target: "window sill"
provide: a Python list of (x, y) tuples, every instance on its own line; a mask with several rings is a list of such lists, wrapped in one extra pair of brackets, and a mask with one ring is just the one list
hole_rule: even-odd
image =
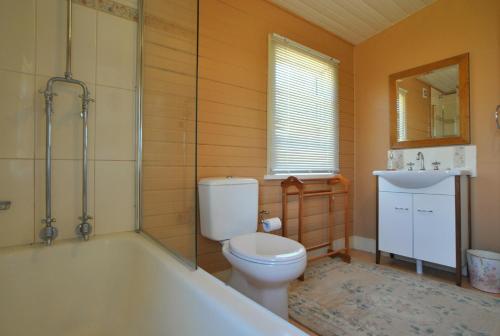
[(294, 176), (298, 178), (303, 180), (314, 179), (326, 179), (331, 178), (337, 175), (338, 174), (308, 174), (288, 175), (283, 175), (279, 174), (281, 175), (266, 175), (264, 176), (264, 180), (284, 180), (288, 178), (290, 176)]

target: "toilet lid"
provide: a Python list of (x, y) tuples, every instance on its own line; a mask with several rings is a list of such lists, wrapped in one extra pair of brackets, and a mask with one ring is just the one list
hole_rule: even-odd
[(267, 263), (290, 262), (301, 258), (306, 255), (306, 251), (303, 245), (293, 240), (272, 234), (257, 232), (234, 237), (229, 240), (229, 248), (231, 253), (241, 258), (259, 263)]

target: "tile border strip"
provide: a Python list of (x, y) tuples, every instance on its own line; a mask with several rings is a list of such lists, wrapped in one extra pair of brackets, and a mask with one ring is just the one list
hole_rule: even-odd
[(73, 3), (88, 7), (93, 9), (125, 19), (131, 21), (138, 22), (138, 9), (125, 5), (113, 0), (72, 0)]

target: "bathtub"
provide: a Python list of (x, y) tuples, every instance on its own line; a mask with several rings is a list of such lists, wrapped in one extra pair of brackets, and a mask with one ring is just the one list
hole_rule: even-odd
[(87, 242), (73, 241), (57, 241), (53, 247), (31, 246), (0, 249), (0, 336), (48, 335), (57, 336), (105, 336), (202, 335), (306, 335), (284, 320), (235, 291), (201, 269), (195, 271), (188, 269), (152, 240), (140, 234), (131, 232), (96, 237)]

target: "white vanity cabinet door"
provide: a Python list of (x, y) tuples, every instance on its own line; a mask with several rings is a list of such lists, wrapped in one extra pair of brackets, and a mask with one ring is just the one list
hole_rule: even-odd
[(413, 256), (412, 207), (412, 195), (404, 193), (384, 192), (379, 192), (379, 250), (409, 257)]
[(446, 195), (413, 194), (414, 216), (413, 224), (414, 236), (414, 258), (453, 267), (455, 267), (456, 262), (455, 235), (455, 197)]

